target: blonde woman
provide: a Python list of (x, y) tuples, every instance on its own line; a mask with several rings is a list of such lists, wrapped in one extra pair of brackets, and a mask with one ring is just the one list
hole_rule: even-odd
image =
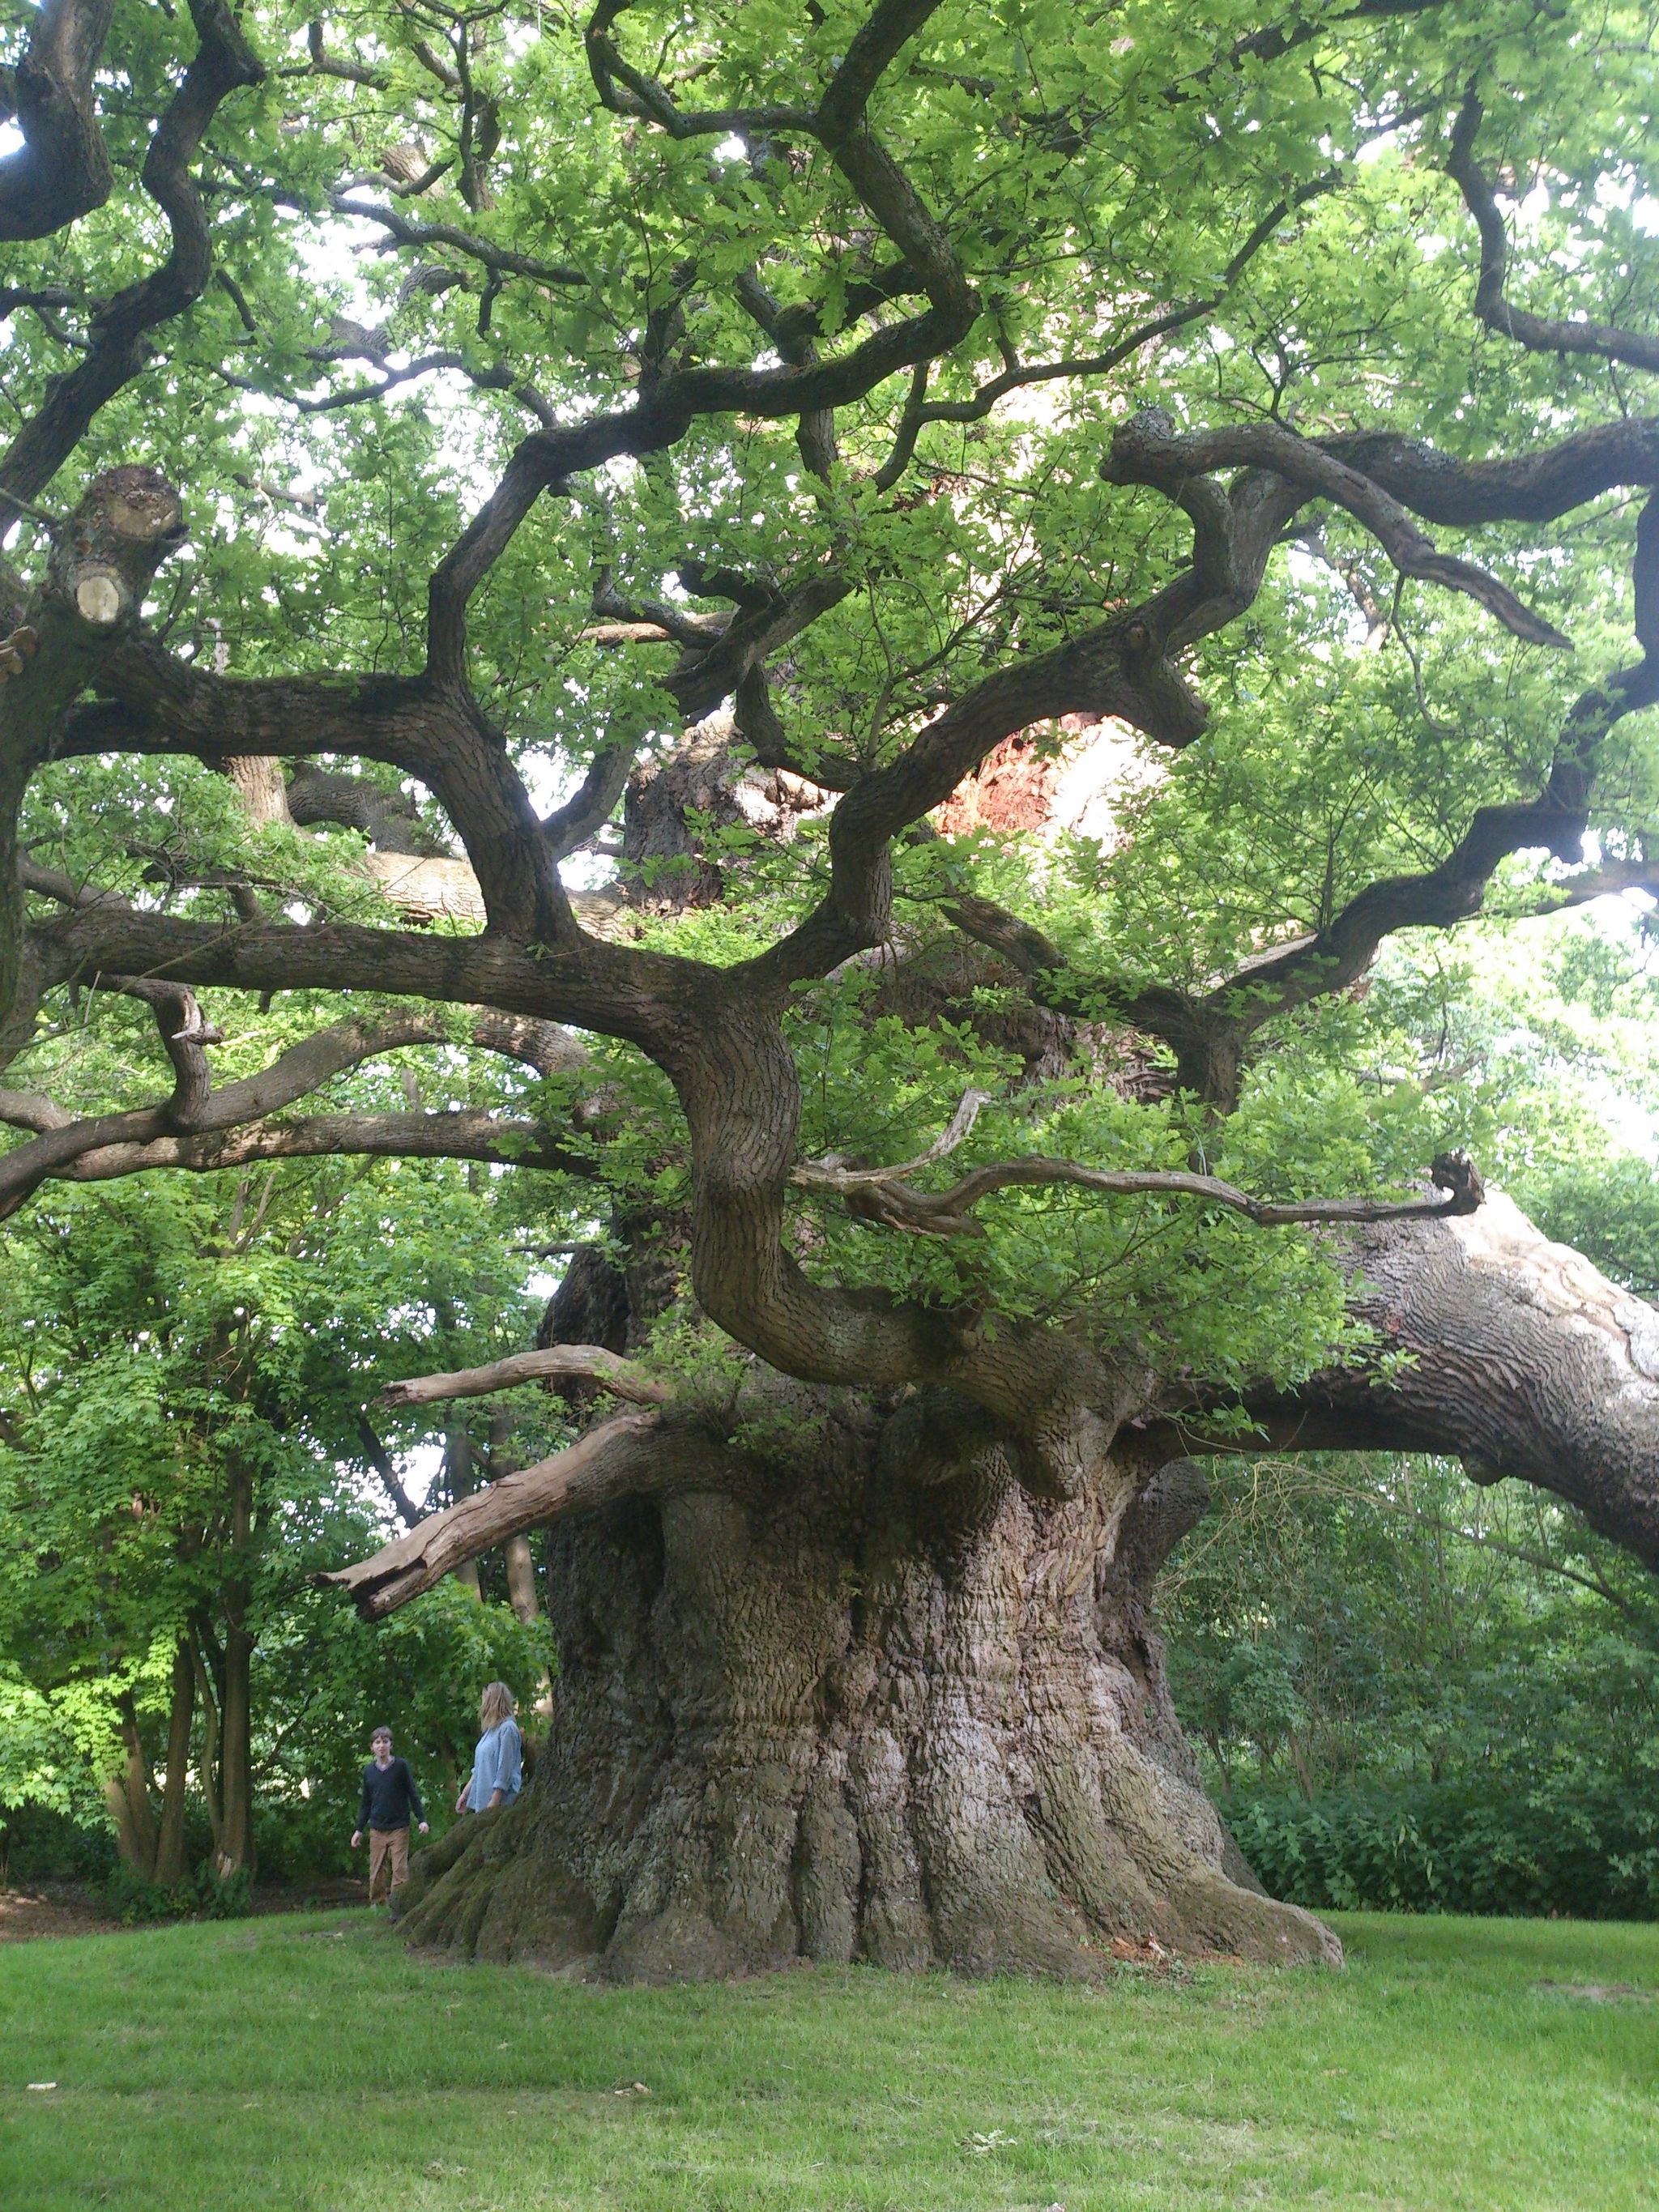
[(481, 1735), (476, 1748), (474, 1767), (456, 1800), (456, 1810), (484, 1812), (514, 1802), (522, 1784), (522, 1741), (515, 1717), (515, 1700), (505, 1682), (494, 1681), (483, 1692), (480, 1709)]

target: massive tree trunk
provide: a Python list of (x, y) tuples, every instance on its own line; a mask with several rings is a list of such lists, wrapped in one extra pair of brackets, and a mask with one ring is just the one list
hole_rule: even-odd
[(548, 1746), (524, 1800), (499, 1813), (465, 1820), (419, 1861), (400, 1901), (411, 1938), (452, 1953), (647, 1980), (751, 1973), (803, 1960), (1086, 1975), (1126, 1948), (1337, 1962), (1340, 1947), (1314, 1917), (1262, 1895), (1202, 1793), (1175, 1718), (1146, 1603), (1156, 1569), (1206, 1500), (1197, 1469), (1181, 1461), (1151, 1477), (1109, 1463), (1075, 1500), (1037, 1501), (1012, 1482), (997, 1455), (942, 1483), (913, 1413), (881, 1424), (858, 1402), (836, 1399), (794, 1450), (738, 1480), (720, 1453), (659, 1498), (633, 1498), (559, 1524), (549, 1581), (562, 1658)]
[[(1205, 1505), (1205, 1485), (1168, 1414), (1127, 1420), (1070, 1496), (1044, 1497), (1014, 1478), (1024, 1462), (957, 1393), (811, 1391), (771, 1378), (759, 1422), (684, 1407), (611, 1417), (571, 1450), (493, 1487), (339, 1577), (376, 1617), (450, 1571), (456, 1555), (556, 1514), (548, 1589), (562, 1662), (547, 1750), (520, 1804), (461, 1825), (420, 1861), (402, 1902), (412, 1940), (453, 1953), (643, 1979), (753, 1972), (801, 1959), (1087, 1975), (1115, 1949), (1335, 1961), (1340, 1949), (1316, 1919), (1263, 1896), (1205, 1796), (1172, 1708), (1148, 1606), (1158, 1570)], [(1297, 1398), (1255, 1401), (1283, 1443), (1462, 1452), (1483, 1480), (1511, 1474), (1565, 1496), (1651, 1557), (1659, 1486), (1659, 1387), (1649, 1375), (1652, 1315), (1498, 1199), (1471, 1217), (1360, 1227), (1346, 1247), (1357, 1307), (1407, 1362), (1320, 1376)], [(627, 1398), (665, 1389), (603, 1348), (527, 1355), (585, 1370)], [(492, 1370), (434, 1379), (430, 1395), (477, 1395), (496, 1385)]]

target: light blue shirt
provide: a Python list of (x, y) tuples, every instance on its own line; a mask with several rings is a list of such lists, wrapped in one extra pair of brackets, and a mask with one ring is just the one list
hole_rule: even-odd
[(501, 1790), (503, 1803), (509, 1803), (519, 1795), (522, 1784), (521, 1736), (516, 1721), (509, 1717), (481, 1736), (477, 1743), (468, 1799), (469, 1808), (477, 1813), (487, 1809), (493, 1792)]

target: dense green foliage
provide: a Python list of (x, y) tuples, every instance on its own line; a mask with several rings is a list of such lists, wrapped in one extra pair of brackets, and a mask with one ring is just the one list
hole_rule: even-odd
[(1659, 1919), (1659, 1814), (1654, 1811), (1650, 1765), (1636, 1786), (1565, 1785), (1553, 1774), (1532, 1785), (1502, 1782), (1488, 1772), (1474, 1780), (1401, 1787), (1336, 1787), (1310, 1797), (1251, 1795), (1227, 1808), (1235, 1834), (1259, 1877), (1274, 1895), (1312, 1907), (1484, 1915), (1525, 1914), (1576, 1918)]
[[(550, 1657), (539, 1629), (521, 1627), (495, 1586), (483, 1604), (452, 1583), (376, 1635), (312, 1583), (313, 1574), (360, 1553), (392, 1517), (364, 1447), (364, 1407), (380, 1382), (422, 1365), (435, 1340), (459, 1358), (514, 1340), (525, 1325), (522, 1275), (488, 1196), (449, 1165), (362, 1171), (328, 1162), (317, 1170), (276, 1165), (248, 1176), (124, 1185), (113, 1194), (71, 1193), (5, 1228), (0, 1326), (0, 1820), (11, 1822), (17, 1872), (70, 1870), (88, 1862), (64, 1831), (106, 1829), (99, 1780), (119, 1765), (123, 1710), (135, 1715), (151, 1762), (163, 1764), (173, 1654), (184, 1644), (222, 1680), (228, 1603), (252, 1636), (257, 1854), (267, 1874), (342, 1871), (369, 1726), (389, 1719), (419, 1765), (441, 1820), (470, 1753), (478, 1687), (505, 1674), (529, 1693)], [(191, 1864), (209, 1848), (199, 1784), (216, 1757), (201, 1734), (212, 1706), (198, 1693)], [(390, 1465), (422, 1434), (407, 1419), (375, 1413)], [(247, 1475), (251, 1512), (239, 1528), (231, 1504), (238, 1470)]]
[[(1160, 1602), (1179, 1710), (1231, 1825), (1270, 1889), (1310, 1905), (1659, 1917), (1659, 1602), (1648, 1574), (1548, 1498), (1513, 1485), (1478, 1490), (1455, 1463), (1353, 1455), (1215, 1462), (1216, 1505), (1162, 1584)], [(1656, 981), (1645, 930), (1579, 918), (1503, 946), (1488, 934), (1470, 939), (1455, 969), (1392, 958), (1372, 988), (1395, 1027), (1391, 1049), (1444, 1070), (1428, 1102), (1455, 1095), (1483, 1154), (1543, 1226), (1644, 1295), (1659, 1278), (1659, 1228), (1650, 1158)]]
[[(1522, 0), (1408, 10), (1310, 11), (1292, 40), (1318, 59), (1251, 49), (1251, 9), (1088, 11), (1026, 0), (940, 14), (915, 59), (880, 87), (874, 115), (927, 205), (943, 210), (983, 309), (968, 342), (933, 366), (929, 399), (966, 407), (1000, 360), (1104, 356), (1147, 321), (1147, 301), (1214, 305), (1115, 371), (1018, 388), (1007, 406), (927, 422), (899, 490), (878, 480), (905, 398), (896, 377), (839, 413), (840, 459), (826, 483), (803, 465), (791, 422), (715, 414), (663, 453), (615, 465), (528, 516), (471, 609), (471, 683), (536, 794), (562, 789), (607, 745), (660, 756), (678, 723), (660, 652), (593, 641), (593, 592), (691, 605), (676, 575), (735, 571), (785, 592), (829, 563), (845, 588), (789, 648), (784, 687), (799, 760), (875, 767), (992, 663), (1036, 656), (1154, 587), (1187, 557), (1187, 522), (1158, 493), (1102, 483), (1097, 464), (1128, 409), (1155, 401), (1184, 422), (1396, 422), (1457, 455), (1514, 449), (1607, 413), (1606, 364), (1531, 354), (1468, 323), (1471, 225), (1440, 161), (1449, 100), (1478, 73), (1489, 162), (1539, 182), (1515, 245), (1514, 284), (1538, 306), (1641, 322), (1659, 283), (1644, 167), (1655, 82), (1640, 7), (1559, 21)], [(269, 69), (208, 165), (223, 276), (167, 331), (165, 361), (104, 407), (55, 495), (101, 465), (142, 453), (186, 489), (193, 536), (168, 570), (155, 613), (170, 646), (241, 675), (414, 665), (426, 577), (534, 414), (623, 405), (656, 368), (653, 316), (677, 367), (754, 359), (757, 334), (733, 280), (760, 265), (782, 307), (811, 301), (830, 329), (881, 249), (829, 161), (671, 137), (598, 110), (580, 39), (563, 17), (515, 5), (471, 18), (469, 68), (489, 126), (457, 118), (444, 10), (348, 9), (321, 25), (337, 75), (307, 69), (307, 10), (267, 3), (247, 15)], [(1195, 986), (1456, 838), (1470, 805), (1532, 790), (1573, 693), (1627, 653), (1632, 502), (1620, 496), (1589, 510), (1546, 561), (1516, 526), (1483, 532), (1480, 554), (1576, 639), (1573, 660), (1516, 643), (1465, 599), (1393, 580), (1365, 532), (1340, 514), (1276, 568), (1247, 629), (1204, 642), (1191, 675), (1212, 707), (1208, 730), (1175, 757), (1142, 740), (1111, 851), (1084, 842), (1041, 885), (1039, 919), (1105, 1005), (1145, 983)], [(1139, 1339), (1215, 1379), (1304, 1375), (1342, 1332), (1338, 1297), (1299, 1241), (1050, 1194), (1009, 1193), (990, 1211), (970, 1289), (1013, 1317), (1082, 1310), (1101, 1337)], [(1472, 1121), (1453, 1093), (1425, 1109), (1410, 1064), (1379, 1085), (1376, 1026), (1340, 1000), (1286, 1018), (1227, 1130), (1199, 1139), (1188, 1109), (1070, 1083), (1027, 1091), (982, 1121), (957, 1165), (1025, 1148), (1134, 1167), (1179, 1164), (1197, 1139), (1217, 1171), (1291, 1194), (1399, 1188)], [(123, 888), (159, 866), (173, 914), (221, 916), (227, 867), (332, 917), (377, 912), (374, 891), (343, 868), (353, 835), (246, 823), (222, 777), (190, 758), (122, 756), (46, 768), (33, 784), (27, 830), (40, 858)], [(965, 1085), (1007, 1074), (984, 1046), (863, 1024), (856, 974), (816, 988), (795, 1032), (811, 1148), (903, 1158), (935, 1133)], [(748, 3), (686, 22), (668, 8), (629, 6), (614, 34), (707, 106), (798, 97), (841, 57), (864, 9)], [(641, 939), (724, 964), (776, 938), (823, 890), (823, 824), (775, 850), (728, 829), (726, 900)], [(384, 230), (335, 206), (385, 207), (392, 150), (447, 165), (412, 204), (496, 251), (532, 240), (545, 276), (509, 282), (464, 248), (379, 253)], [(836, 1214), (812, 1229), (823, 1273), (942, 1299), (962, 1290), (960, 1257), (917, 1239), (875, 1240)], [(899, 853), (900, 927), (927, 933), (951, 885), (1029, 897), (1029, 862), (988, 840)], [(20, 282), (106, 283), (140, 265), (155, 241), (115, 203), (16, 257)], [(1596, 826), (1610, 849), (1644, 833), (1652, 806), (1648, 716), (1630, 717), (1608, 742)], [(624, 1045), (602, 1072), (663, 1109), (666, 1128), (606, 1152), (607, 1186), (640, 1171), (662, 1199), (679, 1139), (672, 1100)], [(141, 115), (189, 46), (190, 24), (135, 9), (123, 15), (122, 63)], [(25, 419), (63, 358), (51, 325), (20, 317), (8, 402)], [(1394, 617), (1380, 650), (1339, 569)], [(64, 1085), (61, 1052), (40, 1047), (31, 1079)]]

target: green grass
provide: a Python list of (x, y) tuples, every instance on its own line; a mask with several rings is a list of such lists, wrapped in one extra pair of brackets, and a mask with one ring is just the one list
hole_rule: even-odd
[(1659, 2204), (1659, 2003), (1589, 2001), (1540, 1983), (1659, 1984), (1659, 1927), (1335, 1916), (1352, 1961), (1346, 1974), (1216, 1968), (1159, 1979), (1127, 1969), (1103, 1990), (902, 1979), (867, 1971), (801, 1972), (738, 1986), (653, 1990), (576, 1986), (526, 1973), (413, 1963), (384, 1927), (356, 1913), (184, 1927), (0, 1949), (0, 2203), (9, 2212), (63, 2212), (95, 2203), (162, 2212), (989, 2212), (1310, 2205), (1611, 2211)]

